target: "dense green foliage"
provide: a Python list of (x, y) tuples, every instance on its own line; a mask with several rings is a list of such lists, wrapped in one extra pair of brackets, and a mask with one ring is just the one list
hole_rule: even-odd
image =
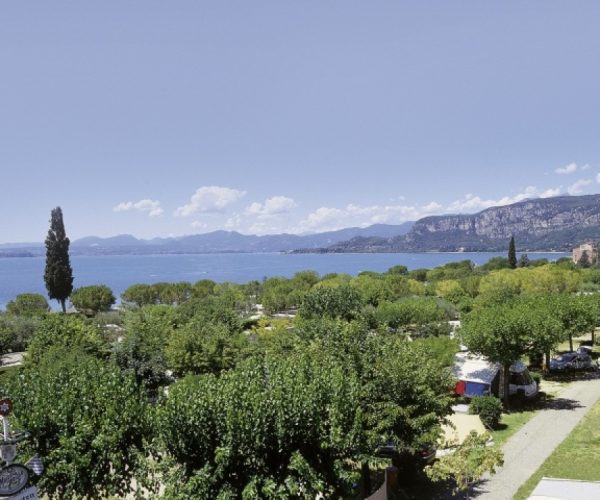
[(15, 426), (29, 430), (32, 436), (31, 449), (43, 457), (46, 470), (40, 480), (39, 487), (51, 498), (123, 496), (132, 489), (132, 479), (144, 461), (145, 442), (150, 430), (146, 404), (133, 377), (123, 373), (114, 365), (77, 351), (53, 349), (12, 378), (3, 380), (2, 393), (12, 398), (14, 405)]
[(50, 309), (47, 301), (43, 295), (35, 293), (26, 293), (22, 294), (19, 294), (14, 300), (9, 302), (6, 307), (7, 313), (17, 316), (34, 317), (41, 317), (48, 313)]
[(88, 316), (94, 316), (99, 312), (109, 310), (116, 300), (110, 288), (104, 285), (93, 285), (89, 286), (81, 287), (73, 291), (70, 298), (72, 304), (78, 311)]
[(102, 336), (102, 332), (95, 326), (77, 316), (71, 315), (65, 315), (51, 314), (42, 320), (37, 326), (28, 348), (27, 362), (31, 364), (38, 363), (51, 348), (60, 348), (66, 350), (78, 350), (96, 357), (105, 357), (108, 353), (108, 346)]
[(500, 400), (493, 396), (479, 396), (474, 398), (473, 397), (469, 406), (469, 413), (479, 415), (482, 422), (487, 428), (494, 429), (498, 426), (502, 412), (502, 404)]
[[(600, 294), (584, 295), (575, 292), (600, 288), (600, 278), (596, 269), (576, 269), (568, 262), (554, 263), (531, 261), (513, 270), (502, 256), (478, 267), (469, 261), (454, 262), (429, 270), (408, 270), (400, 264), (383, 273), (337, 274), (322, 275), (309, 271), (242, 284), (209, 281), (131, 285), (122, 295), (123, 308), (104, 312), (111, 299), (102, 286), (84, 287), (72, 293), (72, 303), (85, 314), (48, 314), (22, 301), (0, 316), (0, 350), (28, 346), (27, 362), (18, 377), (9, 379), (4, 390), (22, 409), (18, 423), (34, 432), (34, 448), (50, 459), (49, 477), (40, 484), (41, 491), (55, 497), (123, 495), (135, 481), (162, 482), (167, 498), (314, 498), (320, 492), (328, 498), (345, 498), (357, 494), (353, 485), (368, 490), (370, 464), (379, 460), (374, 452), (384, 444), (407, 450), (437, 442), (444, 419), (451, 411), (452, 367), (460, 342), (506, 367), (517, 359), (548, 354), (566, 339), (589, 332), (600, 323)], [(455, 477), (463, 486), (479, 474), (473, 456), (487, 460), (475, 442), (466, 453), (444, 461), (435, 477)], [(483, 398), (473, 403), (487, 425), (494, 425), (499, 405)], [(115, 428), (113, 440), (108, 420), (99, 409), (111, 394), (115, 402), (106, 403)], [(463, 322), (456, 339), (450, 338), (450, 319)], [(80, 478), (85, 467), (98, 461), (98, 470)], [(62, 406), (55, 411), (50, 395)], [(122, 406), (122, 418), (113, 416)]]
[(70, 266), (69, 249), (70, 241), (66, 234), (63, 221), (62, 209), (57, 207), (51, 211), (50, 228), (45, 241), (46, 251), (46, 260), (44, 278), (45, 283), (50, 299), (56, 299), (61, 305), (63, 312), (66, 312), (66, 300), (70, 295), (73, 289), (73, 277), (71, 265)]

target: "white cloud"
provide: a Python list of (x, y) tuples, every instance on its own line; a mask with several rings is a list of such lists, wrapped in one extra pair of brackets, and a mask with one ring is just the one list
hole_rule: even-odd
[(583, 171), (587, 170), (591, 167), (589, 164), (585, 164), (581, 166), (579, 166), (575, 163), (573, 162), (563, 167), (556, 168), (555, 171), (558, 174), (565, 175), (574, 173), (579, 170), (579, 171)]
[(297, 206), (294, 200), (291, 198), (283, 196), (275, 196), (265, 200), (264, 204), (256, 202), (252, 203), (246, 210), (247, 215), (255, 215), (261, 217), (268, 217), (288, 213)]
[(452, 202), (447, 208), (447, 212), (451, 213), (476, 212), (490, 207), (507, 205), (521, 201), (530, 198), (544, 198), (556, 196), (560, 193), (560, 188), (551, 188), (541, 191), (533, 186), (528, 186), (521, 192), (513, 196), (507, 196), (497, 199), (483, 199), (468, 193), (463, 199)]
[(247, 192), (226, 187), (214, 186), (204, 186), (197, 189), (191, 198), (189, 203), (178, 208), (175, 212), (175, 216), (188, 216), (197, 212), (208, 213), (222, 212), (225, 208), (243, 197)]
[(583, 190), (584, 187), (592, 183), (592, 181), (587, 179), (582, 179), (577, 181), (567, 188), (567, 192), (571, 195), (573, 195), (580, 194)]
[(224, 225), (225, 228), (230, 230), (235, 229), (240, 227), (241, 223), (241, 218), (239, 214), (234, 214), (233, 216), (227, 219)]
[(147, 199), (143, 199), (136, 202), (128, 201), (130, 202), (122, 202), (117, 205), (113, 207), (113, 211), (117, 212), (135, 210), (142, 212), (147, 212), (150, 217), (153, 217), (162, 215), (164, 211), (160, 206), (160, 202), (156, 200)]
[[(334, 230), (352, 226), (364, 227), (378, 223), (397, 224), (411, 220), (416, 220), (429, 215), (436, 215), (452, 213), (474, 213), (489, 207), (507, 205), (530, 198), (545, 198), (560, 195), (561, 188), (552, 188), (541, 190), (533, 186), (528, 186), (523, 191), (512, 196), (505, 196), (498, 199), (485, 199), (472, 194), (467, 194), (463, 199), (457, 200), (445, 206), (435, 201), (419, 206), (405, 205), (379, 205), (363, 206), (355, 204), (348, 204), (345, 208), (327, 207), (320, 207), (300, 222), (293, 232), (316, 232)], [(600, 173), (597, 181), (600, 183)]]
[(305, 219), (301, 221), (294, 232), (310, 232), (334, 230), (352, 226), (365, 227), (374, 224), (398, 224), (410, 220), (416, 220), (424, 216), (440, 212), (444, 207), (436, 202), (431, 202), (423, 206), (395, 205), (381, 205), (363, 206), (349, 203), (345, 208), (321, 207), (308, 215)]

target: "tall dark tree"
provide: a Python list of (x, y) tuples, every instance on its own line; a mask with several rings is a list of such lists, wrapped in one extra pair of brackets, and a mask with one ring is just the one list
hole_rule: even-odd
[(56, 299), (61, 305), (63, 312), (66, 312), (66, 300), (70, 295), (73, 289), (73, 279), (68, 250), (70, 242), (66, 235), (63, 220), (62, 210), (59, 206), (51, 211), (50, 228), (45, 242), (46, 248), (46, 263), (44, 277), (45, 283), (50, 299)]
[(516, 251), (514, 237), (512, 235), (509, 244), (508, 253), (508, 257), (509, 267), (514, 270), (517, 266), (517, 262)]

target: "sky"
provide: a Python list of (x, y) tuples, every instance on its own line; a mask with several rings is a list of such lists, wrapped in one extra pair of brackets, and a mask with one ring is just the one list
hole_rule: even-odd
[(0, 212), (0, 243), (44, 240), (52, 207), (62, 206), (67, 234), (73, 239), (94, 235), (105, 237), (124, 233), (143, 238), (175, 236), (225, 229), (250, 234), (305, 233), (378, 223), (397, 224), (427, 215), (470, 212), (527, 198), (598, 193), (600, 189), (600, 53), (600, 2), (528, 1), (485, 2), (413, 1), (195, 1), (110, 0), (83, 2), (0, 2)]

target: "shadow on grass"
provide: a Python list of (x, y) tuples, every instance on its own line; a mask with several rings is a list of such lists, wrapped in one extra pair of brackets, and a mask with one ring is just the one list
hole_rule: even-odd
[(545, 393), (546, 392), (540, 392), (536, 398), (532, 400), (512, 399), (511, 404), (510, 413), (517, 413), (529, 411), (534, 411), (547, 409), (562, 410), (572, 410), (581, 407), (580, 403), (575, 400), (553, 396)]
[(600, 371), (596, 370), (589, 370), (585, 371), (581, 371), (561, 372), (551, 372), (545, 375), (544, 379), (551, 381), (558, 382), (570, 382), (579, 381), (596, 380), (600, 379)]

